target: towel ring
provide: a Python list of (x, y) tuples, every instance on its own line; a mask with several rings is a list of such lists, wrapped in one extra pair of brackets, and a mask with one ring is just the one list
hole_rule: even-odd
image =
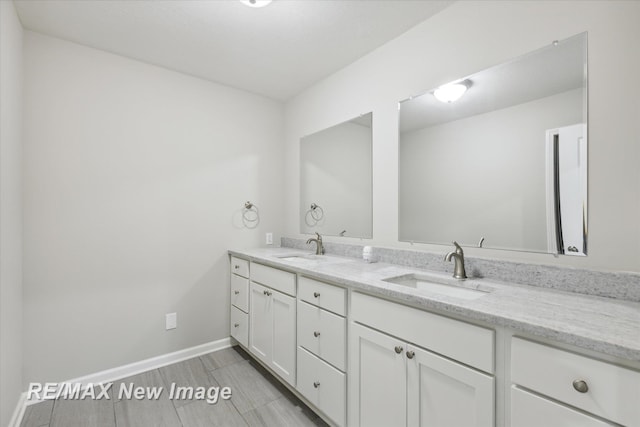
[(257, 206), (249, 201), (247, 201), (244, 205), (242, 212), (242, 220), (245, 227), (250, 228), (256, 228), (259, 222), (259, 211)]
[(322, 220), (324, 216), (324, 212), (321, 206), (317, 205), (316, 203), (312, 203), (310, 207), (310, 212), (311, 216), (316, 222)]

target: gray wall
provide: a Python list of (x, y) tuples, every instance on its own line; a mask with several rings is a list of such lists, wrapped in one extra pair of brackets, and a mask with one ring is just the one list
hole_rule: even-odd
[[(272, 231), (277, 242), (282, 226), (282, 104), (265, 98), (97, 50), (27, 31), (25, 35), (24, 186), (24, 349), (25, 383), (65, 380), (228, 337), (229, 323), (228, 248), (261, 246), (266, 231)], [(252, 230), (242, 228), (237, 216), (247, 199), (260, 207), (260, 226)], [(165, 313), (178, 312), (178, 329), (165, 331)]]
[(22, 52), (23, 32), (12, 2), (0, 1), (0, 379), (0, 425), (7, 425), (15, 408), (22, 389), (22, 212), (22, 168)]
[[(470, 248), (467, 253), (473, 256), (610, 270), (640, 271), (640, 142), (640, 86), (636, 83), (640, 70), (640, 50), (636, 47), (640, 36), (640, 2), (614, 1), (464, 1), (458, 2), (288, 101), (285, 107), (286, 164), (286, 235), (299, 238), (298, 200), (299, 138), (311, 131), (338, 123), (366, 111), (373, 111), (373, 239), (366, 244), (421, 249), (444, 254), (451, 246), (398, 243), (398, 101), (545, 46), (553, 42), (588, 30), (589, 92), (589, 255), (585, 257), (555, 257), (551, 255)], [(341, 239), (345, 243), (360, 242), (356, 239)]]

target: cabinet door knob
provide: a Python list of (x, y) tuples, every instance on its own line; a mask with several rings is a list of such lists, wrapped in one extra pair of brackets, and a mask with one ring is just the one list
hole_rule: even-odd
[(321, 295), (320, 294), (319, 292), (314, 292), (314, 294), (313, 294), (315, 298), (317, 298)]
[(263, 294), (266, 295), (267, 295), (267, 290), (263, 290)]
[(237, 295), (241, 292), (239, 290), (235, 290), (234, 293), (236, 295)]
[(319, 337), (320, 336), (320, 332), (318, 331), (314, 331), (314, 333), (313, 333), (315, 337)]
[(401, 346), (397, 346), (395, 347), (395, 351), (398, 355), (399, 354), (403, 351), (403, 347)]
[(318, 388), (320, 386), (320, 382), (317, 381), (313, 383), (314, 388)]
[(234, 326), (236, 328), (240, 326), (240, 324), (239, 323), (235, 323)]
[(407, 350), (406, 355), (408, 359), (413, 359), (415, 355), (415, 352), (413, 351), (408, 351)]
[(573, 386), (575, 390), (581, 393), (585, 393), (587, 392), (589, 388), (585, 380), (574, 380), (573, 382)]

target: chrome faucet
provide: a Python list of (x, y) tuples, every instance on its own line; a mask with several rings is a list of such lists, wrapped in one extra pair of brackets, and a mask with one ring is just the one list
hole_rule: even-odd
[(309, 238), (306, 243), (309, 244), (312, 242), (316, 242), (316, 255), (321, 255), (325, 253), (324, 246), (323, 248), (322, 236), (318, 233), (316, 231), (316, 238)]
[(446, 254), (444, 260), (447, 261), (451, 261), (451, 258), (454, 258), (455, 262), (453, 277), (461, 280), (467, 278), (465, 270), (464, 261), (464, 254), (462, 249), (458, 243), (454, 241), (453, 243), (456, 247), (455, 252), (450, 252)]

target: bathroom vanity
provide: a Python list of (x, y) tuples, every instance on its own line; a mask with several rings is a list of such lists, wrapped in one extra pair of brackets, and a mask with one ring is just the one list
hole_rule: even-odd
[(640, 303), (483, 279), (455, 280), (448, 274), (385, 263), (366, 263), (360, 259), (328, 255), (315, 255), (292, 247), (231, 251), (231, 337), (331, 424), (339, 426), (490, 426), (537, 427), (543, 425), (580, 426), (640, 426)]

